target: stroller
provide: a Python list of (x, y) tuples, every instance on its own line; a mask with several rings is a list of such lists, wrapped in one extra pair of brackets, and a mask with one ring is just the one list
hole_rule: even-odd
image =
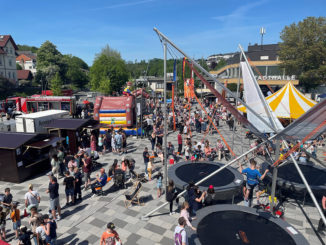
[(121, 170), (119, 169), (115, 171), (114, 178), (114, 185), (118, 188), (126, 189), (124, 188), (126, 188), (125, 181), (125, 173)]
[(97, 162), (98, 158), (99, 160), (99, 155), (97, 151), (93, 151), (92, 153), (91, 151), (92, 168), (93, 171), (100, 168), (101, 167), (101, 163)]

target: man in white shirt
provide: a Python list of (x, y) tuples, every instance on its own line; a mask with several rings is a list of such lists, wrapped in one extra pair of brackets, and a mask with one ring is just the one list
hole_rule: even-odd
[(29, 214), (32, 207), (36, 207), (38, 209), (39, 204), (40, 200), (40, 196), (37, 191), (33, 191), (33, 185), (31, 184), (30, 183), (29, 188), (28, 192), (25, 195), (25, 206), (27, 209), (27, 210)]
[(180, 217), (178, 220), (179, 225), (177, 226), (176, 226), (174, 234), (175, 245), (188, 245), (187, 237), (185, 229), (186, 223), (186, 221), (184, 217)]

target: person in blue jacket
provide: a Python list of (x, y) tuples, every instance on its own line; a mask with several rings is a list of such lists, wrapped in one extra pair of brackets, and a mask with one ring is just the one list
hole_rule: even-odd
[(256, 191), (257, 199), (258, 204), (259, 202), (259, 195), (258, 188), (259, 180), (263, 180), (269, 170), (267, 168), (263, 175), (257, 170), (257, 163), (253, 158), (251, 159), (250, 160), (250, 167), (243, 169), (241, 163), (239, 163), (239, 169), (241, 174), (246, 174), (247, 178), (246, 188), (245, 195), (245, 201), (248, 201), (248, 199), (250, 191)]

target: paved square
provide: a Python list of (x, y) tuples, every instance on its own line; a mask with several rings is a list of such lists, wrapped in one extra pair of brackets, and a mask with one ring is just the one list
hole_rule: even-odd
[[(125, 190), (111, 191), (112, 182), (108, 184), (104, 187), (105, 196), (91, 198), (91, 194), (89, 190), (83, 192), (83, 201), (74, 206), (64, 207), (62, 211), (62, 220), (58, 222), (58, 244), (100, 244), (100, 238), (108, 222), (113, 222), (122, 240), (124, 245), (150, 245), (154, 244), (173, 245), (173, 234), (174, 228), (177, 223), (178, 213), (170, 216), (167, 205), (163, 208), (147, 221), (142, 221), (140, 217), (166, 201), (164, 196), (157, 198), (156, 181), (151, 181), (144, 184), (140, 194), (144, 203), (143, 207), (135, 205), (126, 210), (124, 202), (125, 198), (124, 195), (131, 189)], [(319, 217), (316, 209), (310, 204), (302, 205), (302, 201), (290, 200), (285, 203), (286, 210), (284, 218), (306, 237), (311, 244), (325, 244), (325, 237), (316, 233)], [(6, 187), (10, 187), (15, 200), (19, 200), (22, 205), (24, 196), (27, 191), (27, 187), (29, 183), (33, 183), (34, 189), (38, 190), (41, 196), (41, 201), (40, 205), (41, 213), (47, 213), (49, 205), (48, 201), (49, 199), (45, 191), (48, 185), (48, 177), (44, 175), (38, 178), (32, 179), (20, 184), (16, 184), (0, 182), (0, 189), (2, 193)], [(238, 127), (234, 137), (225, 124), (222, 124), (219, 129), (227, 141), (238, 155), (247, 150), (251, 142), (247, 139), (244, 139), (244, 130)], [(126, 154), (136, 160), (136, 167), (135, 171), (139, 173), (145, 170), (142, 157), (142, 152), (145, 146), (150, 147), (150, 142), (147, 138), (141, 139), (137, 139), (128, 137), (128, 148), (134, 152)], [(99, 161), (107, 171), (114, 159), (120, 159), (123, 157), (112, 153), (108, 153), (101, 157)], [(12, 224), (9, 220), (6, 227), (9, 240), (11, 244), (17, 244), (17, 241), (12, 241), (13, 237)], [(63, 179), (59, 179), (61, 204), (63, 207), (66, 202), (64, 192)], [(169, 133), (168, 138), (177, 148), (177, 140), (176, 133)], [(218, 138), (218, 134), (214, 133), (206, 136), (212, 144)], [(155, 162), (155, 171), (163, 170), (159, 161)], [(195, 134), (193, 138), (197, 141), (201, 140), (204, 134)], [(27, 219), (25, 217), (21, 222), (28, 227)], [(318, 148), (320, 156), (324, 149)], [(23, 205), (18, 206), (23, 214)], [(91, 176), (95, 178), (95, 172)], [(236, 163), (233, 167), (237, 167)], [(242, 205), (241, 201), (238, 205)]]

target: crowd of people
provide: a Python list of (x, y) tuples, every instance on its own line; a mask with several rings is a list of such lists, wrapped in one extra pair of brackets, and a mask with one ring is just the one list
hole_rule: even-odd
[[(49, 183), (46, 192), (49, 196), (49, 212), (45, 214), (39, 213), (39, 204), (42, 197), (30, 183), (24, 198), (24, 214), (21, 214), (15, 202), (9, 188), (6, 188), (0, 208), (0, 221), (1, 239), (6, 240), (6, 221), (8, 216), (12, 221), (13, 227), (18, 244), (31, 244), (31, 238), (37, 244), (56, 244), (57, 236), (56, 232), (58, 223), (62, 217), (59, 195), (59, 179), (62, 179), (62, 186), (65, 191), (67, 207), (80, 203), (88, 189), (95, 196), (100, 194), (103, 187), (118, 175), (122, 176), (123, 181), (138, 177), (140, 173), (135, 173), (135, 162), (132, 158), (124, 154), (128, 153), (126, 132), (121, 128), (117, 130), (111, 127), (103, 135), (95, 131), (82, 133), (77, 153), (72, 154), (63, 145), (59, 144), (50, 151), (52, 172), (48, 173)], [(143, 172), (146, 180), (155, 182), (158, 199), (164, 194), (162, 167), (164, 163), (164, 151), (167, 155), (167, 164), (171, 165), (176, 163), (182, 159), (191, 162), (200, 164), (201, 161), (209, 161), (225, 159), (230, 160), (229, 146), (218, 135), (214, 141), (209, 141), (207, 136), (216, 133), (215, 128), (226, 125), (229, 130), (235, 131), (242, 126), (236, 124), (234, 118), (223, 105), (204, 99), (200, 106), (191, 106), (191, 101), (176, 98), (174, 104), (174, 112), (169, 106), (167, 114), (168, 131), (175, 130), (173, 142), (177, 142), (177, 147), (169, 139), (166, 152), (163, 148), (164, 128), (164, 117), (161, 100), (148, 99), (146, 103), (146, 110), (148, 114), (143, 121), (144, 135), (150, 142), (150, 147), (144, 147), (143, 154), (144, 167)], [(174, 203), (178, 206), (180, 213), (174, 239), (176, 244), (186, 244), (186, 226), (196, 231), (191, 223), (196, 217), (197, 212), (200, 208), (216, 204), (214, 186), (210, 185), (206, 190), (202, 190), (192, 182), (189, 183), (184, 200), (179, 207), (178, 192), (172, 180), (169, 181), (165, 197), (169, 205), (169, 215), (175, 215)], [(261, 140), (254, 140), (251, 147), (259, 147), (253, 152), (252, 157), (248, 162), (249, 167), (245, 168), (239, 162), (239, 171), (246, 176), (247, 181), (243, 188), (243, 195), (246, 203), (251, 193), (256, 192), (257, 201), (258, 205), (260, 193), (258, 186), (259, 182), (263, 180), (269, 170), (262, 171), (254, 158), (265, 157), (276, 151), (266, 144), (261, 144)], [(316, 156), (317, 147), (323, 144), (324, 135), (314, 141), (303, 144), (301, 148), (293, 154), (301, 162), (308, 162), (309, 155)], [(101, 244), (113, 244), (117, 241), (121, 241), (113, 223), (109, 222), (101, 238)], [(94, 174), (96, 170), (96, 159), (106, 154), (125, 155), (120, 160), (115, 159), (108, 169), (100, 168), (98, 173)], [(23, 215), (27, 217), (30, 227), (21, 226), (21, 219)], [(281, 158), (286, 153), (285, 146), (281, 146)], [(196, 141), (193, 135), (201, 136), (202, 140)], [(323, 203), (324, 210), (326, 206), (326, 196)], [(320, 229), (324, 229), (321, 222)], [(82, 117), (78, 113), (77, 117)], [(247, 136), (251, 135), (249, 131)]]

